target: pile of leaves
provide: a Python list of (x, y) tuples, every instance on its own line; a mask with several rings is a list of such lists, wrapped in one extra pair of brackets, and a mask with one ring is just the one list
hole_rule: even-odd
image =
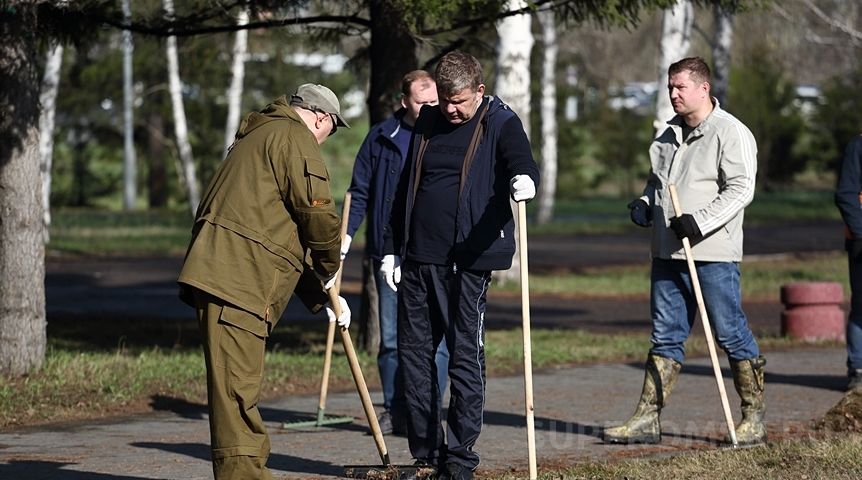
[(862, 388), (857, 388), (847, 392), (843, 398), (834, 406), (825, 415), (817, 424), (817, 429), (838, 432), (847, 432), (862, 433)]

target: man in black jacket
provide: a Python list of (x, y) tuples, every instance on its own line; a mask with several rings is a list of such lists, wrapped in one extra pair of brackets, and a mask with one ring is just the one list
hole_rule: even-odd
[[(442, 57), (435, 72), (440, 106), (423, 108), (415, 125), (410, 152), (399, 186), (381, 268), (388, 283), (399, 292), (398, 349), (407, 402), (409, 447), (414, 458), (440, 469), (440, 479), (472, 479), (480, 457), (472, 450), (481, 430), (485, 384), (484, 323), (487, 291), (492, 271), (509, 269), (515, 250), (514, 225), (509, 198), (523, 202), (534, 198), (539, 175), (524, 128), (516, 114), (497, 98), (485, 95), (481, 64), (471, 55), (456, 50)], [(450, 352), (449, 372), (451, 393), (447, 423), (446, 445), (438, 412), (439, 391), (436, 380), (435, 347), (444, 336)]]

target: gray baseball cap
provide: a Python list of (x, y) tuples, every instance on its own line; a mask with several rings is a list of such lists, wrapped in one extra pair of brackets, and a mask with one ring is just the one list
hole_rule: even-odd
[(290, 104), (311, 110), (334, 115), (337, 120), (336, 125), (351, 128), (340, 113), (340, 104), (338, 98), (329, 88), (318, 84), (307, 83), (299, 86), (296, 92), (291, 97)]

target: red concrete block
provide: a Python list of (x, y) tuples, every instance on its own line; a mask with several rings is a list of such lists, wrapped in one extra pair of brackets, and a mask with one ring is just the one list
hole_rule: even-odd
[(793, 307), (782, 312), (781, 321), (781, 334), (806, 341), (829, 340), (845, 341), (845, 313), (838, 305), (808, 305)]
[(798, 282), (783, 285), (781, 288), (781, 301), (787, 308), (800, 305), (827, 305), (831, 304), (838, 305), (842, 304), (844, 300), (843, 288), (841, 284), (837, 282)]

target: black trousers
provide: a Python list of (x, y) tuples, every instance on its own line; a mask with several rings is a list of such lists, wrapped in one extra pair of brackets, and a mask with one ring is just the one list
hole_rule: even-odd
[[(402, 265), (402, 277), (399, 286), (398, 349), (407, 406), (408, 440), (412, 456), (442, 466), (446, 463), (456, 463), (472, 470), (479, 465), (479, 455), (472, 450), (481, 431), (485, 393), (484, 322), (487, 290), (490, 282), (490, 272), (462, 270), (454, 272), (451, 266), (423, 264), (409, 261)], [(451, 388), (445, 444), (439, 408), (440, 398), (435, 360), (436, 347), (445, 335), (450, 354), (449, 373)]]

